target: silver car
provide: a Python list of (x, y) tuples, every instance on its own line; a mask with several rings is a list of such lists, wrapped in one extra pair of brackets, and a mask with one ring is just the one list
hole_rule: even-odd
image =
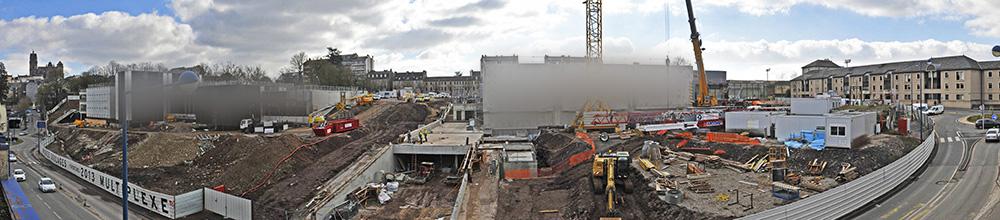
[(57, 188), (55, 183), (52, 179), (47, 177), (42, 177), (44, 178), (41, 178), (38, 184), (38, 187), (41, 192), (55, 192)]
[(985, 135), (985, 141), (988, 142), (996, 142), (1000, 141), (1000, 129), (996, 128), (990, 128), (992, 129), (988, 129)]

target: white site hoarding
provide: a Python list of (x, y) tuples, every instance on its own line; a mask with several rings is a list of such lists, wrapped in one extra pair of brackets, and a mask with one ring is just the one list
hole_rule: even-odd
[(541, 64), (502, 62), (494, 62), (485, 57), (481, 63), (483, 72), (481, 89), (483, 100), (484, 126), (493, 129), (530, 129), (539, 126), (570, 124), (576, 114), (588, 100), (600, 100), (615, 110), (646, 110), (680, 108), (691, 106), (691, 94), (692, 70), (691, 66), (678, 66), (631, 64), (597, 64), (575, 63)]
[[(84, 180), (120, 198), (122, 181), (118, 178), (88, 167), (56, 154), (42, 147), (41, 151), (44, 157), (58, 166)], [(142, 188), (132, 183), (129, 183), (129, 197), (128, 199), (131, 203), (168, 218), (176, 218), (175, 211), (175, 201), (174, 196)]]

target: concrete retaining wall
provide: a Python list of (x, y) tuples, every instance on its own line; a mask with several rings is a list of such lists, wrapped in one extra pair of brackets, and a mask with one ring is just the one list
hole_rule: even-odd
[[(382, 171), (391, 172), (395, 172), (395, 156), (391, 151), (392, 146), (388, 145), (377, 150), (371, 155), (366, 155), (356, 161), (364, 161), (364, 157), (372, 158), (369, 163), (365, 164), (356, 163), (335, 176), (331, 183), (340, 184), (334, 187), (334, 190), (330, 194), (334, 195), (332, 199), (323, 203), (316, 213), (316, 217), (322, 217), (329, 216), (337, 206), (345, 201), (349, 192), (365, 185), (373, 181), (374, 176)], [(324, 218), (316, 218), (319, 219), (326, 219)]]

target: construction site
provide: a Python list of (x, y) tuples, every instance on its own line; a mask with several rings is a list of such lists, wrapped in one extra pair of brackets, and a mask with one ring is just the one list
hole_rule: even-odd
[[(128, 181), (149, 190), (176, 197), (205, 188), (252, 201), (252, 219), (606, 219), (733, 219), (753, 215), (831, 190), (882, 168), (912, 152), (922, 141), (904, 107), (885, 105), (851, 105), (840, 97), (792, 98), (769, 97), (756, 100), (720, 100), (708, 94), (702, 47), (689, 0), (687, 4), (695, 66), (607, 62), (601, 60), (600, 1), (584, 1), (588, 8), (587, 57), (546, 57), (544, 63), (532, 62), (517, 56), (481, 56), (481, 102), (432, 96), (403, 89), (386, 92), (395, 97), (375, 98), (373, 92), (350, 88), (317, 89), (282, 85), (202, 84), (193, 89), (166, 83), (191, 76), (128, 71), (116, 85), (96, 85), (89, 89), (86, 102), (67, 100), (48, 114), (55, 141), (45, 148), (110, 176), (122, 176), (122, 127), (128, 127)], [(142, 87), (144, 82), (173, 87), (149, 97), (121, 87)], [(215, 219), (218, 215), (202, 211), (178, 218)]]

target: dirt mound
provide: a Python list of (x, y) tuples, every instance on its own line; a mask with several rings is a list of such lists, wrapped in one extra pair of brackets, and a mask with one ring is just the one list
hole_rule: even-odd
[[(269, 136), (219, 132), (197, 133), (147, 132), (130, 132), (130, 180), (148, 189), (170, 194), (178, 194), (205, 187), (224, 185), (229, 193), (252, 199), (256, 207), (254, 219), (283, 219), (313, 197), (317, 187), (337, 174), (375, 146), (382, 146), (398, 139), (399, 135), (431, 121), (432, 110), (425, 104), (405, 103), (381, 103), (366, 108), (356, 116), (362, 121), (362, 127), (352, 131), (321, 138), (313, 137), (311, 133), (304, 136), (291, 133)], [(62, 128), (58, 134), (61, 141), (49, 147), (58, 153), (69, 155), (74, 159), (111, 175), (120, 176), (120, 147), (117, 143), (117, 132), (106, 130)]]
[(286, 178), (272, 177), (266, 189), (247, 194), (248, 197), (253, 199), (261, 211), (255, 212), (255, 218), (266, 219), (284, 218), (284, 211), (300, 207), (316, 193), (315, 189), (323, 183), (336, 175), (351, 164), (359, 157), (375, 147), (387, 144), (398, 139), (398, 135), (404, 133), (430, 121), (428, 117), (430, 111), (425, 105), (409, 103), (401, 103), (386, 106), (362, 122), (363, 128), (347, 133), (352, 139), (348, 141), (325, 141), (316, 145), (315, 148), (335, 149), (319, 157), (313, 162), (306, 166), (298, 166), (288, 174), (280, 176), (290, 176)]
[(585, 142), (576, 138), (571, 134), (549, 131), (541, 133), (533, 142), (535, 145), (540, 168), (541, 167), (546, 167), (565, 162), (572, 156), (578, 153), (586, 151), (591, 149), (591, 146)]

